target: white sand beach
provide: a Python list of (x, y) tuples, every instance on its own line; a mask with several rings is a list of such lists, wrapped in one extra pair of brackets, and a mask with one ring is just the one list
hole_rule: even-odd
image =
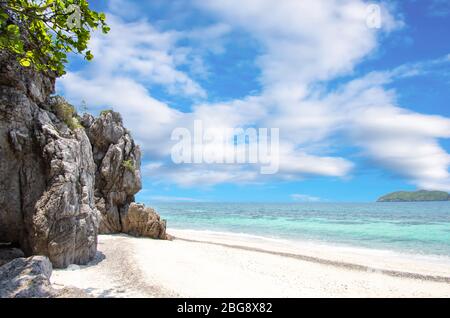
[(97, 259), (86, 266), (71, 265), (68, 269), (53, 271), (52, 281), (57, 288), (70, 286), (80, 288), (93, 297), (278, 297), (450, 297), (450, 260), (446, 258), (437, 258), (403, 255), (392, 252), (266, 239), (249, 235), (236, 235), (224, 233), (183, 230), (170, 230), (176, 239), (172, 241), (162, 241), (118, 235), (100, 235)]

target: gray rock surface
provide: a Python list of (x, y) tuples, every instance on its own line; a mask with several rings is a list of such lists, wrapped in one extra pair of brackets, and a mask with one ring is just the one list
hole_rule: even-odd
[(35, 256), (28, 258), (18, 258), (0, 267), (0, 298), (44, 298), (55, 297), (58, 293), (51, 287), (50, 278), (52, 271), (52, 265), (49, 259), (43, 256)]
[(159, 215), (151, 208), (146, 207), (142, 204), (131, 203), (128, 209), (125, 213), (121, 215), (122, 219), (122, 232), (135, 236), (142, 237), (147, 237), (155, 239), (166, 239), (166, 220), (161, 220)]
[(89, 140), (83, 129), (69, 129), (63, 119), (57, 117), (53, 109), (60, 100), (49, 99), (48, 95), (53, 91), (54, 81), (36, 73), (29, 69), (19, 67), (15, 61), (2, 53), (0, 59), (0, 205), (0, 242), (11, 242), (19, 245), (26, 255), (47, 255), (55, 267), (65, 267), (72, 263), (85, 264), (95, 255), (96, 249), (98, 224), (94, 198), (95, 167)]
[(44, 103), (49, 95), (54, 92), (55, 78), (51, 76), (43, 76), (29, 68), (24, 68), (19, 65), (14, 58), (7, 53), (0, 50), (0, 86), (13, 87), (22, 92), (35, 103), (40, 104)]
[(130, 134), (124, 127), (120, 114), (112, 111), (106, 111), (101, 113), (98, 118), (94, 118), (90, 115), (85, 114), (82, 119), (81, 123), (86, 127), (86, 131), (92, 145), (94, 160), (97, 166), (95, 188), (96, 206), (100, 214), (99, 232), (103, 234), (116, 233), (124, 232), (122, 223), (123, 217), (127, 212), (130, 203), (134, 202), (134, 196), (141, 188), (141, 177), (140, 170), (141, 152), (139, 146), (136, 145)]
[(0, 247), (0, 266), (1, 266), (17, 258), (21, 258), (25, 257), (25, 255), (21, 249), (16, 248)]

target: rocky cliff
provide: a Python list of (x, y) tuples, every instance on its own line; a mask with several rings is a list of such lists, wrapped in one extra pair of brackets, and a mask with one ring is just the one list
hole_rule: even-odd
[[(155, 238), (165, 238), (165, 223), (148, 211), (145, 217), (129, 219), (128, 207), (134, 200), (134, 196), (141, 188), (140, 165), (140, 150), (124, 127), (119, 114), (112, 112), (103, 112), (98, 119), (86, 114), (81, 119), (63, 98), (53, 96), (55, 79), (20, 66), (15, 60), (4, 53), (0, 54), (0, 243), (11, 243), (21, 248), (27, 256), (34, 255), (47, 255), (55, 267), (65, 267), (71, 264), (85, 264), (95, 256), (97, 244), (97, 234), (125, 232), (136, 235), (143, 235)], [(149, 226), (159, 230), (146, 231)]]
[(64, 267), (72, 263), (87, 263), (96, 253), (98, 221), (94, 198), (95, 168), (90, 141), (83, 129), (70, 129), (62, 116), (58, 116), (58, 110), (69, 106), (61, 104), (59, 99), (49, 97), (54, 90), (54, 80), (20, 66), (5, 54), (0, 56), (0, 235), (0, 242), (14, 242), (28, 255), (46, 254), (56, 267)]

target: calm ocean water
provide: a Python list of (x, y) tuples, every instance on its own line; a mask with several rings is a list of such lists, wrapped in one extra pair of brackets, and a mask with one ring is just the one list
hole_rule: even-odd
[(450, 202), (430, 202), (428, 203), (366, 203), (362, 204), (342, 203), (302, 203), (288, 204), (218, 203), (166, 203), (152, 204), (164, 218), (168, 220), (168, 228), (216, 231), (251, 234), (265, 237), (295, 240), (304, 240), (371, 248), (384, 249), (417, 254), (443, 255), (450, 256)]

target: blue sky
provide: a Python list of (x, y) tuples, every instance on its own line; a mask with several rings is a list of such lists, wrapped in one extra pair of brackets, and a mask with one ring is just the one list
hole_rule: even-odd
[[(370, 2), (359, 0), (277, 1), (273, 0), (217, 1), (110, 0), (106, 2), (92, 1), (93, 7), (106, 12), (112, 31), (107, 37), (96, 33), (90, 43), (95, 57), (91, 63), (72, 57), (67, 75), (59, 81), (57, 91), (77, 106), (85, 99), (91, 113), (110, 108), (121, 112), (127, 125), (144, 152), (142, 170), (144, 187), (137, 199), (149, 204), (158, 201), (261, 201), (265, 202), (320, 201), (372, 201), (386, 192), (417, 188), (450, 190), (450, 40), (450, 3), (446, 0)], [(172, 164), (170, 133), (177, 127), (192, 127), (193, 120), (200, 120), (210, 127), (274, 127), (280, 129), (280, 170), (273, 176), (261, 175), (257, 167), (249, 165)], [(377, 3), (381, 9), (381, 28), (369, 28), (367, 5)]]

